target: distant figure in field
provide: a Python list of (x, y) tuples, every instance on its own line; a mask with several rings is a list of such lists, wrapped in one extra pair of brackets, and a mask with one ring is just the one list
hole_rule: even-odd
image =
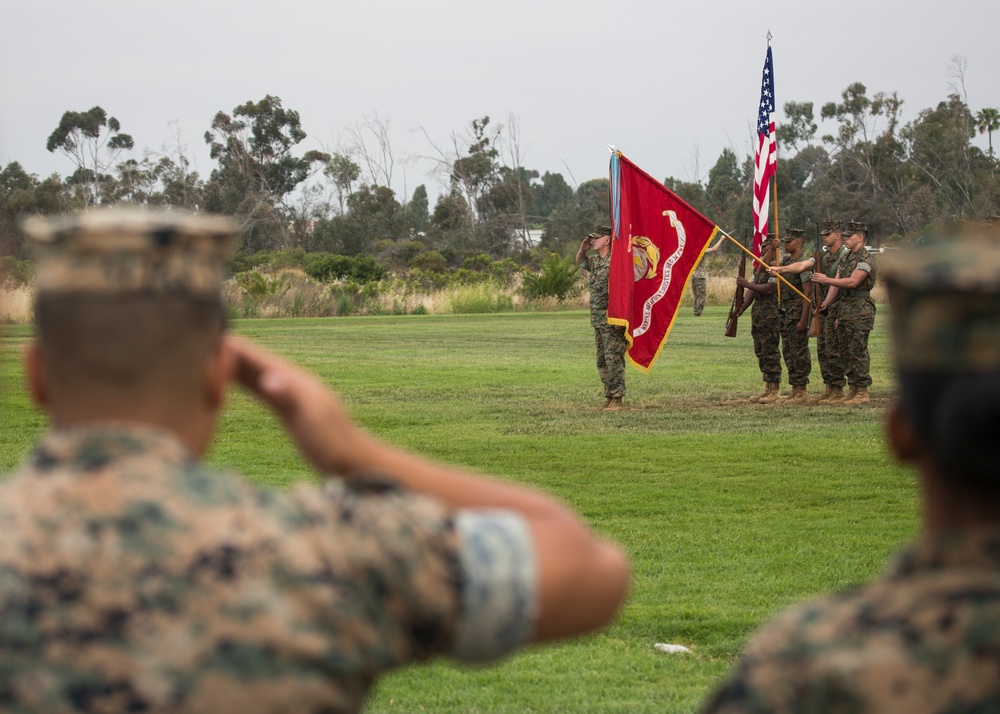
[(923, 531), (919, 539), (900, 554), (881, 579), (866, 586), (792, 609), (761, 629), (748, 643), (737, 671), (706, 702), (705, 713), (874, 712), (1000, 712), (1000, 439), (1000, 226), (965, 226), (955, 235), (887, 256), (881, 265), (891, 307), (893, 354), (900, 396), (887, 415), (886, 440), (898, 458), (914, 466), (921, 486)]
[(607, 314), (609, 297), (609, 285), (611, 250), (611, 229), (607, 226), (599, 226), (583, 240), (574, 261), (589, 273), (591, 323), (595, 336), (597, 370), (604, 386), (605, 404), (601, 407), (601, 411), (617, 411), (623, 409), (623, 398), (626, 392), (625, 377), (625, 355), (628, 347), (624, 326), (608, 324)]
[[(49, 416), (52, 424), (21, 471), (0, 483), (0, 612), (0, 707), (7, 712), (353, 712), (361, 709), (370, 688), (382, 672), (441, 654), (467, 661), (493, 660), (529, 643), (557, 639), (599, 628), (614, 616), (627, 592), (627, 563), (620, 549), (599, 539), (565, 506), (538, 491), (449, 468), (388, 447), (352, 424), (336, 397), (317, 378), (243, 340), (227, 337), (220, 287), (221, 265), (237, 231), (226, 219), (97, 210), (57, 223), (36, 222), (25, 227), (37, 241), (37, 337), (24, 351), (30, 394)], [(325, 487), (299, 486), (289, 492), (270, 492), (200, 465), (233, 380), (273, 409), (304, 457), (326, 480)]]
[[(704, 264), (704, 256), (703, 254), (691, 276), (691, 285), (693, 301), (693, 312), (694, 316), (700, 316), (703, 312), (707, 299), (707, 271)], [(713, 253), (718, 250), (722, 242), (727, 237), (723, 236), (716, 244), (705, 249), (705, 253)]]

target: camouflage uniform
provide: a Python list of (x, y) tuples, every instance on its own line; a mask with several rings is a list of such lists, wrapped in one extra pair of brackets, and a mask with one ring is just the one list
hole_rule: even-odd
[(845, 368), (848, 384), (854, 387), (869, 387), (872, 383), (870, 375), (870, 362), (868, 348), (869, 333), (873, 328), (876, 309), (875, 304), (869, 294), (876, 281), (876, 270), (873, 258), (865, 246), (856, 251), (848, 254), (841, 260), (837, 277), (844, 278), (850, 277), (854, 271), (859, 269), (867, 272), (867, 277), (853, 290), (839, 289), (837, 316), (837, 335), (845, 360)]
[(609, 398), (623, 398), (626, 392), (625, 377), (625, 356), (628, 346), (625, 336), (625, 326), (609, 325), (607, 319), (610, 263), (611, 257), (610, 253), (602, 258), (597, 252), (590, 252), (581, 266), (588, 271), (590, 298), (591, 324), (595, 333), (596, 361), (597, 369), (604, 386), (604, 397)]
[[(983, 438), (1000, 413), (995, 400), (1000, 364), (1000, 231), (954, 237), (887, 256), (883, 268), (891, 310), (893, 363), (900, 378), (900, 401), (890, 421), (894, 447), (914, 460), (922, 475), (925, 534), (898, 555), (881, 579), (868, 585), (794, 608), (759, 630), (747, 645), (739, 667), (706, 702), (705, 713), (822, 712), (1000, 712), (1000, 535), (995, 443)], [(979, 421), (982, 433), (968, 434), (968, 426)], [(965, 524), (971, 507), (981, 516)], [(941, 448), (955, 460), (942, 461)], [(942, 420), (942, 411), (955, 421)]]
[(691, 283), (693, 298), (693, 313), (696, 317), (701, 315), (705, 306), (707, 298), (707, 272), (702, 262), (699, 262), (692, 274)]
[[(811, 370), (811, 359), (809, 351), (808, 330), (798, 331), (797, 326), (801, 319), (803, 302), (800, 296), (783, 284), (779, 288), (781, 292), (781, 306), (784, 311), (784, 315), (779, 314), (779, 326), (782, 352), (788, 373), (788, 383), (793, 386), (804, 386), (808, 384)], [(790, 274), (783, 276), (787, 281), (801, 292), (803, 279), (802, 274)], [(789, 263), (789, 257), (786, 253), (783, 264)]]
[[(260, 490), (235, 477), (204, 469), (173, 432), (134, 423), (84, 422), (49, 431), (20, 471), (0, 485), (0, 706), (4, 711), (349, 712), (361, 710), (368, 688), (384, 671), (442, 653), (473, 662), (502, 656), (530, 638), (537, 604), (534, 545), (524, 517), (502, 510), (453, 510), (375, 477), (278, 493)], [(35, 282), (41, 297), (86, 295), (122, 302), (134, 295), (214, 298), (218, 308), (221, 264), (236, 232), (229, 220), (96, 210), (60, 224), (25, 224), (40, 246)]]
[(814, 602), (786, 613), (754, 635), (735, 674), (719, 688), (703, 710), (711, 713), (774, 712), (949, 712), (1000, 711), (1000, 531), (929, 537), (902, 553), (881, 580), (860, 589)]
[[(753, 339), (755, 353), (764, 383), (780, 383), (782, 373), (780, 347), (780, 323), (777, 297), (775, 293), (769, 294), (756, 293), (751, 308), (751, 332)], [(766, 269), (755, 263), (756, 267), (752, 281), (757, 284), (774, 283), (777, 279), (769, 275)]]
[[(845, 362), (835, 325), (838, 302), (835, 301), (825, 313), (820, 313), (820, 331), (817, 337), (817, 355), (824, 384), (842, 388), (845, 386)], [(824, 245), (822, 259), (822, 272), (830, 278), (835, 278), (842, 260), (850, 251), (843, 245), (837, 255), (832, 256)], [(821, 300), (825, 299), (829, 290), (828, 284), (821, 287)]]

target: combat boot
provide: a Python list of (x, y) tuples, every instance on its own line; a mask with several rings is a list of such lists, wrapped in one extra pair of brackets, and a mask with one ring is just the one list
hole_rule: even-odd
[(607, 407), (612, 403), (612, 399), (611, 397), (607, 397), (605, 402), (599, 408), (599, 410), (603, 410)]
[(771, 383), (765, 381), (765, 387), (764, 392), (758, 395), (752, 396), (748, 399), (750, 403), (757, 403), (763, 398), (770, 395), (771, 391)]
[(814, 399), (817, 403), (821, 401), (826, 400), (833, 396), (834, 392), (834, 387), (830, 384), (825, 384), (825, 390), (823, 394), (818, 396)]
[(622, 397), (614, 397), (610, 398), (608, 404), (600, 410), (604, 412), (618, 411), (624, 409), (622, 401)]
[(779, 400), (780, 396), (780, 383), (774, 382), (767, 382), (768, 392), (758, 400), (758, 403), (763, 404), (773, 403)]
[(870, 402), (870, 397), (868, 393), (867, 387), (861, 386), (859, 387), (852, 387), (848, 398), (844, 399), (841, 403), (845, 405), (858, 405)]
[(825, 395), (817, 401), (820, 404), (829, 404), (838, 403), (844, 399), (843, 387), (838, 386), (830, 387), (831, 392), (829, 396)]
[(788, 403), (799, 403), (808, 401), (808, 397), (805, 385), (793, 385), (791, 393), (786, 401)]

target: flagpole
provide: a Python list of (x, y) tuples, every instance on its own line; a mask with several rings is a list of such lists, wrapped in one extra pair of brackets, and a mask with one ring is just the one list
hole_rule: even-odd
[[(762, 260), (751, 251), (746, 248), (736, 239), (719, 227), (718, 232), (722, 234), (724, 238), (728, 239), (742, 251), (751, 257), (757, 263), (768, 269), (776, 266), (770, 266)], [(790, 289), (804, 299), (807, 303), (812, 304), (812, 301), (804, 294), (779, 274), (774, 275), (779, 281), (779, 291), (782, 282)]]

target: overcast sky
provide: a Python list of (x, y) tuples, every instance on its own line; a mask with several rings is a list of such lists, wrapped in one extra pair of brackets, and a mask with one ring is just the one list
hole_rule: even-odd
[(272, 94), (298, 113), (308, 136), (300, 148), (334, 150), (346, 144), (346, 129), (376, 112), (390, 124), (397, 194), (425, 183), (433, 197), (441, 191), (440, 178), (428, 175), (429, 164), (402, 160), (435, 153), (423, 132), (443, 148), (475, 118), (488, 114), (495, 124), (515, 117), (525, 167), (562, 173), (572, 185), (607, 175), (609, 142), (657, 178), (703, 179), (724, 147), (749, 154), (768, 30), (772, 31), (777, 101), (813, 101), (817, 111), (852, 82), (864, 82), (870, 93), (895, 90), (904, 101), (905, 122), (949, 94), (951, 57), (966, 58), (965, 88), (971, 108), (1000, 107), (1000, 2), (982, 0), (833, 2), (676, 2), (511, 0), (485, 3), (444, 0), (321, 1), (207, 0), (26, 0), (6, 4), (0, 36), (3, 110), (0, 114), (0, 165), (16, 160), (37, 176), (74, 171), (69, 159), (44, 149), (63, 112), (101, 105), (135, 140), (134, 158), (164, 150), (177, 130), (199, 172), (206, 178), (213, 166), (202, 137), (216, 112)]

